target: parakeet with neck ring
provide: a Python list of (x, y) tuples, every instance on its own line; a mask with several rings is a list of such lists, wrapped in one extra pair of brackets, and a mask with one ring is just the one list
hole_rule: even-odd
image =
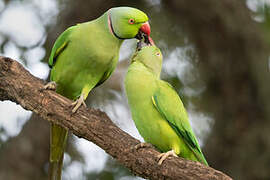
[(152, 144), (164, 153), (160, 154), (158, 164), (161, 164), (169, 156), (179, 156), (191, 160), (200, 162), (208, 166), (208, 164), (201, 150), (197, 140), (193, 132), (189, 122), (187, 113), (180, 98), (177, 93), (170, 84), (160, 79), (160, 75), (162, 67), (162, 52), (155, 46), (145, 46), (137, 50), (133, 56), (132, 61), (125, 78), (125, 87), (129, 106), (131, 110), (132, 117), (139, 132), (146, 142)]
[[(148, 44), (152, 44), (149, 40), (150, 32), (150, 27), (147, 15), (143, 12), (135, 8), (127, 7), (117, 7), (110, 9), (97, 19), (70, 27), (61, 34), (57, 39), (52, 49), (49, 61), (49, 66), (52, 68), (50, 77), (51, 83), (45, 86), (45, 88), (52, 88), (52, 85), (56, 85), (56, 92), (70, 99), (75, 100), (72, 111), (74, 114), (81, 105), (85, 105), (84, 101), (91, 90), (101, 84), (108, 79), (114, 70), (118, 61), (119, 55), (119, 50), (122, 43), (125, 39), (137, 38), (138, 39), (144, 39)], [(52, 123), (51, 128), (50, 169), (50, 175), (51, 179), (61, 179), (61, 173), (64, 149), (67, 137), (67, 131), (60, 126)]]

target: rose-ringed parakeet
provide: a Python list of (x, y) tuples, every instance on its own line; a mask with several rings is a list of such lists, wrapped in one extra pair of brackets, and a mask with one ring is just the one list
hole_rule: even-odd
[[(92, 21), (73, 26), (64, 31), (57, 39), (52, 49), (49, 61), (49, 66), (52, 67), (50, 78), (51, 82), (44, 87), (49, 89), (56, 85), (56, 92), (70, 99), (75, 100), (72, 112), (75, 113), (76, 111), (82, 104), (85, 105), (84, 101), (87, 97), (89, 92), (95, 87), (101, 84), (108, 79), (111, 74), (114, 70), (118, 61), (120, 47), (124, 39), (136, 38), (140, 39), (144, 38), (146, 43), (149, 43), (150, 28), (147, 15), (143, 12), (135, 8), (125, 7), (119, 7), (115, 8), (111, 8), (100, 17)], [(49, 175), (52, 179), (61, 179), (61, 173), (64, 149), (67, 137), (67, 130), (53, 123), (51, 126), (50, 162)]]
[(208, 165), (198, 143), (189, 123), (188, 116), (180, 98), (177, 93), (170, 84), (160, 79), (160, 74), (162, 66), (162, 55), (159, 49), (155, 46), (147, 46), (135, 52), (125, 78), (125, 87), (129, 105), (132, 115), (132, 117), (139, 132), (147, 143), (151, 143), (160, 150), (166, 153), (159, 154), (159, 164), (161, 164), (169, 155), (178, 156), (191, 160), (200, 162), (206, 165)]

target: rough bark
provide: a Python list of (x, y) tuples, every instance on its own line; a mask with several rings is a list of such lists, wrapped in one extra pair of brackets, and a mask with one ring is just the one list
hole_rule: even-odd
[(33, 76), (27, 71), (17, 62), (8, 58), (0, 57), (0, 101), (10, 100), (21, 105), (25, 109), (33, 111), (46, 120), (56, 123), (67, 129), (77, 136), (93, 142), (102, 148), (109, 154), (132, 171), (135, 174), (145, 178), (154, 179), (208, 179), (224, 179), (228, 180), (232, 178), (210, 167), (207, 167), (197, 162), (188, 161), (181, 158), (169, 158), (160, 167), (157, 163), (157, 155), (160, 153), (153, 148), (143, 148), (138, 150), (134, 150), (133, 147), (140, 142), (114, 125), (105, 113), (94, 109), (81, 107), (76, 114), (71, 114), (70, 100), (52, 91), (42, 90), (45, 82)]
[[(34, 113), (33, 114), (28, 121), (24, 124), (22, 129), (18, 135), (7, 140), (0, 149), (0, 179), (15, 179), (19, 176), (21, 180), (36, 179), (47, 179), (46, 169), (48, 164), (49, 144), (49, 124)], [(64, 2), (60, 2), (60, 12), (56, 22), (46, 27), (47, 35), (46, 41), (43, 46), (46, 51), (46, 55), (43, 60), (46, 64), (52, 47), (56, 39), (66, 28), (75, 24), (92, 20), (103, 14), (108, 9), (115, 6), (128, 5), (131, 3), (138, 5), (142, 4), (142, 0), (134, 2), (122, 2), (118, 0), (105, 0), (95, 1), (75, 0), (77, 1), (69, 0)], [(109, 90), (112, 89), (118, 91), (122, 90), (121, 89), (122, 70), (119, 71), (119, 65), (122, 66), (123, 61), (121, 61), (117, 68), (110, 78), (110, 81), (106, 81), (103, 85), (104, 88), (100, 87), (98, 93), (106, 93), (103, 89)], [(72, 159), (80, 159), (81, 156), (76, 151), (72, 142), (72, 136), (69, 136), (66, 151)], [(90, 95), (86, 103), (97, 100), (100, 94), (95, 95), (93, 90)], [(10, 41), (8, 37), (0, 46), (0, 50), (3, 54), (3, 49), (6, 43)], [(22, 149), (26, 143), (28, 144), (30, 148), (17, 151), (18, 149)], [(33, 129), (40, 134), (33, 136)], [(5, 7), (9, 6), (8, 1)], [(43, 157), (37, 159), (36, 157)]]

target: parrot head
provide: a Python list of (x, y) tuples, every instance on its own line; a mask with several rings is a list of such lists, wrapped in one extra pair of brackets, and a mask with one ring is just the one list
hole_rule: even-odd
[(159, 48), (153, 45), (154, 46), (145, 46), (135, 52), (132, 58), (132, 63), (135, 62), (140, 62), (146, 66), (149, 69), (153, 72), (159, 77), (161, 70), (162, 66), (162, 62), (163, 58), (162, 59), (162, 54)]
[(143, 12), (135, 8), (127, 7), (118, 7), (114, 8), (111, 8), (108, 12), (108, 17), (110, 29), (111, 31), (117, 38), (122, 39), (127, 39), (136, 38), (140, 40), (144, 38), (144, 39), (146, 43), (151, 45), (151, 40), (150, 35), (151, 31), (147, 15)]

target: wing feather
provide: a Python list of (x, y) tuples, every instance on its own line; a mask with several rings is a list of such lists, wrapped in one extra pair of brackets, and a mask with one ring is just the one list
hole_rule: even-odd
[(52, 49), (52, 51), (50, 55), (49, 61), (48, 63), (51, 68), (53, 67), (57, 60), (57, 58), (64, 50), (68, 45), (69, 41), (70, 43), (69, 37), (71, 33), (76, 27), (77, 26), (73, 26), (69, 28), (62, 33), (57, 39)]
[(187, 114), (181, 100), (176, 92), (172, 87), (171, 85), (164, 81), (159, 81), (157, 90), (154, 94), (152, 98), (152, 101), (154, 105), (162, 116), (166, 119), (175, 132), (177, 133), (179, 137), (181, 137), (197, 158), (199, 161), (207, 165), (208, 165), (203, 155), (197, 140), (193, 132), (189, 123)]

